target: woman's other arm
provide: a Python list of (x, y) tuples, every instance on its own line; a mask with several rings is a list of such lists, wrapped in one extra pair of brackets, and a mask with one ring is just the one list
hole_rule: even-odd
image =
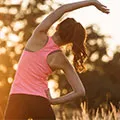
[(63, 5), (54, 11), (44, 19), (41, 23), (41, 24), (38, 25), (34, 31), (34, 33), (40, 32), (44, 32), (47, 33), (47, 32), (51, 26), (53, 24), (60, 18), (64, 15), (64, 13), (68, 12), (84, 7), (92, 5), (94, 5), (96, 8), (105, 13), (109, 13), (109, 11), (106, 6), (105, 6), (98, 1), (96, 0), (86, 0), (84, 1), (76, 2)]
[[(63, 54), (62, 52), (57, 52), (53, 54), (50, 54), (48, 57), (48, 63), (49, 64), (51, 68), (56, 69), (61, 69), (63, 70), (66, 77), (73, 90), (73, 91), (63, 96), (56, 98), (52, 99), (52, 97), (51, 97), (48, 89), (47, 93), (48, 97), (52, 105), (53, 104), (57, 104), (67, 102), (72, 100), (76, 98), (81, 96), (85, 96), (85, 90), (83, 85), (78, 75), (75, 70), (64, 55)], [(49, 62), (49, 61), (53, 61), (51, 62)]]

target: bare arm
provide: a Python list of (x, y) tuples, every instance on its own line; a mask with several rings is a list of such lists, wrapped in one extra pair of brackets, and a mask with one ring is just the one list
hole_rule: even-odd
[(78, 97), (86, 95), (85, 94), (85, 90), (83, 85), (78, 75), (75, 70), (64, 55), (63, 54), (62, 52), (57, 52), (59, 53), (54, 53), (52, 56), (52, 53), (49, 57), (48, 55), (48, 60), (51, 61), (52, 61), (53, 57), (54, 58), (53, 62), (49, 65), (53, 68), (56, 69), (62, 69), (64, 72), (67, 79), (73, 90), (73, 91), (63, 96), (56, 98), (53, 99), (50, 94), (48, 89), (47, 93), (48, 97), (52, 105), (53, 104), (57, 104), (67, 102), (72, 100)]
[(36, 33), (37, 32), (44, 32), (46, 33), (49, 29), (53, 23), (54, 23), (60, 18), (64, 15), (64, 13), (72, 11), (80, 8), (92, 5), (94, 5), (96, 8), (105, 13), (109, 13), (109, 10), (105, 7), (107, 6), (102, 5), (101, 3), (96, 0), (86, 0), (84, 1), (78, 2), (67, 4), (64, 5), (60, 7), (54, 11), (43, 20), (42, 23), (37, 26), (34, 32)]

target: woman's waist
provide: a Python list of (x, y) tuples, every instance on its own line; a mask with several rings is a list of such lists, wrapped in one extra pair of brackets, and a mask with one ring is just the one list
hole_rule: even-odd
[(14, 94), (21, 93), (25, 94), (34, 95), (42, 96), (46, 98), (47, 98), (45, 91), (46, 90), (48, 89), (48, 85), (41, 84), (37, 85), (28, 85), (30, 84), (26, 85), (28, 84), (24, 85), (26, 84), (22, 85), (24, 84), (19, 84), (13, 83), (10, 91), (10, 94)]

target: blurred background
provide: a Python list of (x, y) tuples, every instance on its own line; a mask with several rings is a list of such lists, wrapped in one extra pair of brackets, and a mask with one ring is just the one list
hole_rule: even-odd
[[(82, 113), (85, 117), (85, 113), (89, 113), (87, 117), (94, 113), (90, 111), (101, 109), (104, 108), (104, 111), (116, 109), (116, 112), (120, 106), (120, 93), (119, 95), (120, 87), (120, 42), (119, 38), (120, 30), (119, 32), (120, 24), (120, 16), (118, 12), (120, 11), (120, 0), (100, 0), (100, 2), (106, 5), (110, 10), (110, 14), (106, 14), (102, 13), (92, 6), (86, 8), (82, 8), (66, 14), (57, 22), (52, 26), (49, 32), (50, 36), (55, 31), (54, 28), (59, 22), (67, 17), (71, 17), (75, 18), (79, 22), (81, 22), (86, 29), (88, 35), (87, 42), (88, 54), (88, 58), (85, 64), (87, 70), (79, 75), (85, 87), (86, 91), (86, 97), (77, 99), (68, 103), (62, 105), (58, 105), (52, 106), (55, 112), (58, 119), (62, 120), (73, 119), (78, 120), (77, 117), (78, 115), (80, 119)], [(64, 0), (0, 0), (0, 118), (2, 119), (6, 103), (8, 98), (10, 87), (14, 80), (14, 76), (17, 69), (18, 62), (21, 54), (27, 41), (31, 35), (35, 27), (51, 12), (63, 4), (68, 3), (80, 1), (81, 0), (68, 0), (70, 1)], [(72, 90), (65, 77), (62, 71), (55, 71), (49, 78), (49, 87), (53, 98), (58, 97), (67, 93)], [(72, 55), (71, 51), (65, 46), (61, 48), (67, 57), (72, 64)], [(76, 110), (75, 114), (72, 110)], [(65, 111), (67, 110), (68, 114)]]

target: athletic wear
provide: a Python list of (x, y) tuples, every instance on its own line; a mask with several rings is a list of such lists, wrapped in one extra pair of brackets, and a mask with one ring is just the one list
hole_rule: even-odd
[(49, 89), (48, 88), (47, 78), (48, 76), (52, 71), (49, 66), (46, 60), (47, 60), (48, 53), (49, 54), (54, 51), (59, 50), (60, 50), (59, 46), (56, 44), (54, 42), (50, 36), (48, 39), (48, 41), (45, 46), (41, 49), (35, 52), (31, 52), (24, 50), (22, 54), (18, 64), (18, 68), (16, 73), (14, 81), (11, 88), (10, 94), (19, 94), (17, 93), (29, 94), (33, 95), (42, 96), (46, 98), (47, 98), (46, 93), (45, 95), (45, 90)]
[(7, 111), (5, 111), (5, 120), (29, 120), (27, 119), (32, 118), (32, 120), (55, 120), (55, 116), (53, 111), (48, 100), (47, 99), (43, 97), (30, 95), (20, 94), (14, 94), (10, 95), (10, 97), (8, 101), (7, 107)]
[(55, 117), (54, 112), (53, 112), (48, 99), (44, 91), (48, 89), (48, 85), (47, 81), (48, 75), (52, 73), (52, 71), (49, 66), (47, 62), (47, 56), (52, 52), (60, 50), (59, 46), (56, 44), (54, 42), (50, 36), (45, 46), (39, 50), (35, 52), (31, 52), (26, 50), (24, 50), (22, 54), (18, 64), (18, 68), (15, 75), (14, 81), (11, 87), (9, 98), (6, 108), (4, 116), (5, 120), (28, 120), (28, 118), (33, 118), (33, 120), (55, 120)]

